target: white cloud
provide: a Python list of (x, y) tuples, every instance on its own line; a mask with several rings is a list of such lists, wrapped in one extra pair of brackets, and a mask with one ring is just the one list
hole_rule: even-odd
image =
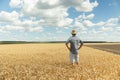
[[(119, 28), (120, 26), (119, 21), (119, 17), (117, 18), (110, 18), (107, 20), (106, 21), (92, 22), (92, 18), (93, 19), (95, 15), (93, 14), (87, 15), (83, 14), (79, 16), (77, 16), (79, 17), (75, 19), (73, 26), (74, 26), (73, 28), (77, 29), (78, 32), (79, 30), (80, 37), (81, 35), (82, 39), (89, 40), (101, 40), (112, 41), (110, 40), (114, 37), (110, 37), (109, 35), (116, 36), (120, 35), (120, 28)], [(89, 17), (88, 19), (88, 16), (91, 16), (91, 18)]]
[(66, 18), (64, 19), (62, 19), (58, 21), (58, 25), (56, 26), (60, 27), (64, 27), (62, 26), (69, 27), (70, 26), (73, 20), (74, 19)]
[(80, 22), (76, 20), (73, 26), (75, 28), (82, 30), (86, 30), (86, 27)]
[(1, 11), (0, 14), (0, 22), (13, 22), (19, 19), (19, 13), (15, 12), (17, 11), (12, 11), (11, 13), (3, 11)]
[(35, 26), (39, 26), (38, 23), (38, 21), (28, 20), (23, 20), (25, 21), (21, 21), (19, 25), (23, 26), (24, 27), (30, 27)]
[(105, 23), (105, 26), (112, 27), (117, 25), (119, 20), (119, 18), (112, 18), (108, 19)]
[[(41, 24), (41, 22), (38, 24), (44, 25), (48, 24), (50, 26), (62, 27), (63, 25), (63, 27), (70, 26), (70, 24), (71, 24), (73, 20), (69, 18), (66, 17), (69, 15), (67, 11), (70, 7), (73, 7), (79, 11), (88, 12), (92, 11), (94, 7), (97, 7), (98, 6), (98, 2), (97, 1), (89, 3), (91, 2), (88, 0), (73, 0), (75, 1), (71, 0), (53, 0), (55, 1), (51, 0), (15, 0), (17, 1), (11, 0), (9, 4), (12, 8), (20, 8), (22, 12), (23, 16), (26, 16), (24, 15), (28, 16), (33, 17), (31, 16), (38, 17), (42, 20), (46, 22), (44, 23), (43, 21)], [(90, 14), (92, 15), (87, 16), (87, 18), (92, 19), (94, 16), (94, 14)]]
[(118, 19), (118, 24), (120, 24), (120, 15)]
[(117, 30), (120, 34), (120, 26), (118, 27), (116, 27), (116, 32)]
[[(40, 26), (41, 25), (48, 26), (57, 26), (55, 27), (59, 26), (58, 27), (64, 26), (62, 27), (66, 26), (66, 24), (68, 25), (70, 25), (71, 24), (73, 20), (69, 18), (65, 17), (69, 15), (68, 14), (67, 11), (66, 13), (67, 9), (63, 9), (60, 7), (58, 7), (56, 8), (45, 10), (41, 10), (37, 13), (36, 11), (36, 15), (38, 14), (40, 15), (36, 16), (41, 18), (39, 21)], [(61, 24), (61, 22), (64, 22), (64, 23)], [(66, 21), (66, 23), (65, 25), (65, 23)], [(53, 12), (54, 12), (54, 13), (53, 14)]]
[(60, 2), (60, 0), (53, 0), (55, 1), (51, 0), (39, 0), (36, 5), (37, 5), (38, 8), (43, 9), (48, 9), (53, 8), (59, 6)]
[(102, 31), (113, 31), (113, 28), (111, 27), (103, 27), (99, 29)]
[(78, 19), (85, 19), (89, 20), (94, 18), (95, 15), (93, 13), (89, 15), (86, 16), (84, 13), (82, 15), (78, 16), (77, 20)]
[(42, 38), (40, 37), (35, 37), (36, 40), (40, 40)]
[(26, 29), (23, 27), (17, 26), (13, 26), (7, 25), (1, 28), (3, 31), (12, 31), (14, 30), (17, 31), (15, 30), (22, 31)]
[(4, 31), (3, 29), (0, 29), (0, 33), (8, 33), (8, 31)]
[(87, 34), (89, 32), (82, 30), (84, 31), (78, 31), (78, 35), (81, 36), (80, 34)]
[(6, 31), (23, 31), (36, 32), (42, 32), (43, 30), (42, 26), (40, 26), (38, 21), (26, 20), (22, 21), (19, 20), (15, 21), (13, 23), (2, 26), (1, 26), (0, 30), (1, 28), (1, 32)]
[(75, 8), (76, 10), (85, 12), (89, 12), (93, 10), (93, 8), (98, 6), (98, 2), (97, 1), (90, 3), (90, 0), (73, 0), (75, 1), (71, 0), (53, 0), (55, 1), (51, 0), (39, 0), (37, 4), (37, 7), (41, 9), (49, 9), (54, 7), (63, 6), (67, 8), (71, 7), (71, 6)]
[(105, 22), (101, 21), (97, 23), (96, 22), (95, 26), (100, 27), (100, 26), (104, 26), (105, 24)]
[[(16, 31), (36, 32), (40, 32), (44, 31), (44, 26), (49, 27), (56, 27), (60, 28), (62, 27), (67, 29), (68, 27), (73, 28), (71, 27), (72, 25), (74, 29), (77, 29), (80, 34), (92, 37), (92, 39), (96, 38), (100, 38), (102, 39), (107, 36), (106, 33), (107, 32), (113, 32), (114, 30), (118, 32), (119, 34), (120, 28), (119, 30), (120, 18), (111, 18), (107, 20), (103, 21), (99, 21), (97, 22), (92, 19), (96, 16), (93, 13), (88, 15), (84, 14), (80, 15), (78, 18), (74, 19), (69, 18), (70, 14), (68, 13), (68, 9), (71, 7), (75, 8), (78, 12), (89, 12), (93, 11), (93, 9), (99, 5), (97, 1), (95, 0), (94, 2), (90, 2), (90, 0), (10, 0), (10, 2), (9, 4), (11, 8), (18, 8), (19, 10), (19, 12), (14, 11), (10, 12), (2, 11), (0, 13), (0, 24), (1, 22), (0, 31), (2, 33)], [(43, 35), (44, 39), (42, 40), (51, 40), (55, 39), (57, 40), (61, 39), (61, 41), (63, 37), (62, 37), (58, 39), (58, 36), (56, 36), (52, 38), (48, 38), (48, 36), (50, 36), (54, 34), (50, 33), (52, 34), (47, 34), (47, 33)], [(63, 32), (59, 30), (55, 32), (57, 33), (61, 33)], [(34, 39), (38, 39), (41, 37), (37, 37)], [(46, 35), (46, 34), (48, 35), (47, 37)]]
[(43, 28), (41, 27), (30, 27), (29, 26), (28, 31), (33, 32), (42, 32), (43, 30)]
[(118, 25), (119, 23), (119, 17), (117, 18), (111, 18), (103, 22), (104, 21), (99, 22), (94, 25), (98, 26), (102, 26), (109, 27), (114, 27)]
[(97, 35), (102, 32), (94, 29), (90, 30), (92, 31), (89, 31), (90, 34)]
[(22, 0), (11, 0), (9, 4), (11, 6), (9, 7), (16, 8), (20, 8), (22, 3)]
[[(65, 17), (68, 15), (67, 10), (68, 9), (62, 6), (57, 6), (56, 8), (56, 6), (51, 8), (49, 7), (55, 4), (55, 2), (51, 0), (38, 0), (40, 1), (36, 0), (27, 1), (29, 0), (23, 0), (24, 2), (22, 9), (23, 13), (26, 15), (33, 16), (37, 16), (38, 18), (38, 16), (42, 18), (52, 18), (56, 17), (54, 18), (61, 16), (59, 17), (64, 16), (62, 17), (66, 16)], [(45, 9), (44, 10), (41, 6), (44, 6)], [(45, 4), (47, 4), (46, 8), (45, 8)]]
[(58, 30), (58, 31), (55, 32), (57, 33), (63, 33), (63, 31), (62, 30)]
[[(93, 19), (95, 15), (93, 14), (87, 15), (83, 14), (79, 16), (75, 19), (74, 26), (77, 27), (75, 26), (82, 28), (80, 27), (84, 28), (95, 27), (115, 27), (119, 26), (119, 22), (120, 18), (119, 17), (117, 18), (111, 18), (103, 22), (104, 21), (102, 21), (95, 23), (90, 20)], [(110, 28), (104, 28), (107, 29), (111, 30), (110, 29)], [(103, 30), (104, 30), (104, 29), (103, 29)]]
[(89, 27), (93, 27), (95, 24), (88, 20), (85, 20), (82, 22), (84, 26)]
[(89, 15), (85, 18), (89, 19), (93, 19), (95, 15), (93, 13)]
[(94, 27), (96, 24), (90, 21), (90, 20), (94, 18), (94, 14), (87, 15), (87, 16), (84, 14), (81, 15), (76, 18), (75, 19), (73, 26), (76, 28), (77, 28), (81, 30), (85, 30), (90, 27)]
[(93, 10), (93, 8), (98, 6), (98, 2), (97, 1), (90, 3), (90, 1), (88, 0), (82, 0), (81, 3), (81, 5), (79, 6), (74, 7), (76, 8), (76, 10), (85, 12), (89, 12)]

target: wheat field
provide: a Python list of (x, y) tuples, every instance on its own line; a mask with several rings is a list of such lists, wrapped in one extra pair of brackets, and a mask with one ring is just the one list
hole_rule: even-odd
[(80, 63), (79, 66), (75, 65), (75, 66), (70, 65), (69, 58), (69, 52), (65, 46), (66, 45), (62, 43), (56, 44), (58, 43), (51, 44), (47, 43), (49, 44), (20, 44), (4, 45), (0, 45), (0, 80), (120, 80), (120, 55), (118, 55), (108, 52), (95, 49), (85, 46), (83, 46), (79, 52), (80, 59)]

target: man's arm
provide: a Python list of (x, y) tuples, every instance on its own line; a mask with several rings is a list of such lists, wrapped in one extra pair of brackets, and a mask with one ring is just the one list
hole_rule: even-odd
[(70, 50), (70, 46), (69, 48), (68, 43), (66, 43), (66, 46), (68, 50)]
[(80, 43), (81, 43), (79, 47), (78, 46), (78, 51), (81, 47), (82, 49), (83, 43), (80, 39)]

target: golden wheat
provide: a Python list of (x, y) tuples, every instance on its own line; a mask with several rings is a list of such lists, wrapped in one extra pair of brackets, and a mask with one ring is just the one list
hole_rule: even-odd
[(99, 50), (84, 46), (80, 51), (80, 62), (79, 66), (74, 66), (70, 65), (69, 60), (69, 51), (66, 49), (65, 44), (14, 44), (12, 45), (0, 45), (0, 80), (120, 80), (120, 56), (104, 51)]

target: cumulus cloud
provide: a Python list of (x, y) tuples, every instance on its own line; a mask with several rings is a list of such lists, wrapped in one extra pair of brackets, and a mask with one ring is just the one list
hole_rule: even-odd
[(1, 29), (5, 31), (18, 30), (24, 30), (26, 28), (18, 26), (12, 26), (8, 25), (4, 27)]
[(105, 26), (111, 27), (114, 26), (118, 24), (119, 18), (112, 18), (108, 19), (105, 23)]
[(113, 27), (118, 26), (119, 18), (120, 17), (116, 18), (111, 18), (103, 22), (104, 21), (96, 23), (96, 26), (102, 26), (109, 27)]
[(116, 27), (116, 32), (117, 30), (120, 34), (120, 26), (118, 27)]
[(95, 15), (93, 13), (87, 16), (86, 15), (86, 19), (93, 19)]
[(8, 33), (8, 31), (4, 31), (3, 29), (0, 29), (0, 33)]
[(103, 32), (99, 30), (97, 30), (94, 28), (92, 29), (88, 31), (87, 31), (89, 35), (93, 36), (91, 35), (97, 35)]
[(20, 14), (15, 11), (10, 12), (10, 13), (5, 11), (1, 11), (0, 14), (0, 22), (12, 22), (18, 20), (19, 16), (19, 15)]
[(86, 16), (84, 13), (82, 15), (78, 16), (77, 20), (78, 19), (85, 19), (89, 20), (94, 18), (95, 15), (93, 13), (89, 15)]
[(120, 24), (120, 15), (118, 19), (118, 24)]
[[(95, 16), (96, 15), (92, 14), (87, 15), (83, 14), (81, 15), (76, 18), (75, 19), (73, 25), (73, 29), (76, 29), (78, 32), (80, 37), (81, 36), (83, 39), (88, 40), (106, 40), (108, 41), (112, 39), (112, 37), (111, 38), (108, 36), (111, 34), (113, 36), (118, 35), (120, 34), (120, 30), (119, 17), (115, 18), (109, 18), (109, 19), (104, 21), (94, 22), (92, 20)], [(108, 38), (105, 37), (109, 37), (110, 38)], [(85, 36), (82, 36), (83, 35)]]
[[(75, 27), (77, 23), (78, 26), (76, 26), (81, 28), (81, 26), (85, 28), (96, 27), (114, 27), (119, 26), (119, 17), (117, 18), (111, 18), (105, 21), (101, 21), (96, 23), (91, 21), (91, 19), (93, 19), (95, 15), (93, 14), (91, 14), (87, 15), (83, 14), (79, 16), (75, 19), (74, 25)], [(103, 28), (103, 30), (104, 30), (104, 29)]]
[(94, 25), (99, 27), (100, 26), (104, 26), (105, 24), (105, 22), (101, 21), (97, 23)]
[(63, 33), (63, 31), (62, 30), (58, 30), (58, 31), (55, 32), (57, 33)]
[(62, 26), (69, 27), (70, 26), (73, 20), (74, 19), (67, 18), (59, 20), (57, 24), (59, 24), (56, 26), (60, 27), (64, 27)]
[(22, 0), (11, 0), (9, 4), (11, 6), (9, 7), (16, 8), (21, 8), (22, 7), (21, 3), (22, 5)]
[(84, 26), (89, 27), (93, 27), (95, 24), (88, 20), (84, 20), (82, 23)]
[(90, 1), (88, 0), (82, 0), (81, 5), (79, 6), (74, 7), (76, 8), (76, 10), (85, 12), (89, 12), (93, 10), (93, 8), (98, 6), (98, 2), (97, 1), (90, 3)]
[(22, 20), (24, 21), (19, 21), (18, 24), (24, 27), (30, 27), (34, 26), (38, 27), (39, 26), (38, 22), (39, 23), (38, 21), (30, 20)]
[(60, 5), (60, 0), (53, 0), (55, 1), (51, 0), (39, 0), (36, 5), (38, 8), (43, 9), (48, 9), (56, 7)]
[(81, 22), (77, 21), (76, 20), (73, 26), (75, 26), (73, 28), (82, 30), (86, 30), (86, 28)]
[(7, 24), (7, 21), (3, 20), (5, 21), (1, 20), (4, 22), (0, 23), (4, 25), (0, 27), (1, 32), (3, 32), (6, 31), (4, 32), (9, 31), (22, 31), (35, 32), (42, 32), (43, 30), (42, 26), (39, 25), (39, 21), (34, 20), (36, 21), (32, 20), (24, 20), (22, 21), (18, 19), (17, 20), (12, 22), (13, 23)]
[(53, 0), (55, 1), (51, 0), (39, 0), (37, 4), (37, 7), (41, 9), (48, 9), (60, 6), (64, 6), (64, 7), (68, 8), (72, 6), (73, 7), (77, 10), (79, 11), (88, 12), (93, 10), (93, 8), (98, 6), (98, 2), (97, 1), (90, 3), (90, 1), (88, 0), (73, 0), (75, 1), (71, 0)]
[(113, 31), (113, 28), (111, 27), (101, 27), (100, 30), (103, 31)]
[[(88, 0), (73, 0), (75, 1), (71, 0), (53, 0), (55, 1), (51, 0), (15, 0), (17, 1), (11, 0), (9, 4), (12, 8), (20, 8), (21, 12), (24, 15), (22, 16), (38, 17), (40, 18), (40, 20), (39, 24), (41, 25), (61, 27), (64, 26), (62, 27), (70, 26), (73, 20), (69, 18), (68, 17), (69, 13), (67, 11), (70, 7), (74, 7), (77, 11), (84, 12), (89, 12), (93, 10), (93, 8), (98, 6), (98, 2), (97, 1), (91, 2)], [(92, 14), (88, 16), (86, 17), (90, 19), (91, 19), (95, 16)], [(41, 22), (42, 19), (45, 22)], [(49, 25), (46, 25), (47, 24)]]
[(23, 31), (32, 32), (42, 32), (44, 30), (41, 26), (37, 27), (29, 27), (17, 26), (6, 25), (6, 26), (0, 28), (0, 32), (4, 33), (7, 32), (12, 31), (16, 31), (25, 32)]
[[(0, 11), (0, 33), (5, 33), (15, 31), (25, 31), (26, 33), (29, 32), (40, 32), (44, 31), (44, 28), (49, 27), (49, 28), (54, 27), (59, 29), (56, 31), (57, 34), (61, 34), (62, 32), (60, 29), (64, 29), (71, 28), (77, 29), (78, 33), (83, 34), (87, 36), (91, 36), (93, 39), (96, 38), (100, 37), (103, 38), (107, 36), (106, 32), (112, 32), (116, 31), (118, 34), (120, 30), (119, 26), (120, 24), (120, 17), (116, 18), (111, 18), (107, 20), (103, 21), (97, 21), (99, 22), (94, 21), (95, 14), (93, 13), (87, 15), (84, 13), (91, 12), (92, 12), (94, 8), (95, 8), (100, 4), (96, 1), (98, 0), (93, 1), (87, 0), (10, 0), (9, 6), (16, 11), (9, 12), (5, 11)], [(83, 14), (74, 19), (75, 18), (69, 18), (72, 16), (68, 13), (69, 11), (67, 10), (71, 9), (71, 7), (75, 9), (76, 12), (82, 12)], [(48, 38), (48, 36), (54, 35), (51, 33), (46, 33), (45, 35), (44, 33), (45, 39), (44, 40)], [(57, 36), (54, 36), (56, 37), (50, 39), (50, 38), (47, 40), (52, 40), (57, 38)], [(35, 38), (37, 39), (41, 38), (39, 36)], [(63, 38), (62, 36), (61, 38)]]
[(87, 15), (83, 14), (81, 15), (76, 18), (75, 18), (73, 26), (76, 28), (76, 27), (81, 30), (85, 30), (89, 27), (94, 27), (96, 24), (90, 21), (90, 20), (94, 18), (94, 14), (91, 14)]
[(27, 31), (34, 32), (42, 32), (43, 30), (43, 28), (41, 27), (31, 27), (27, 28), (29, 30)]

